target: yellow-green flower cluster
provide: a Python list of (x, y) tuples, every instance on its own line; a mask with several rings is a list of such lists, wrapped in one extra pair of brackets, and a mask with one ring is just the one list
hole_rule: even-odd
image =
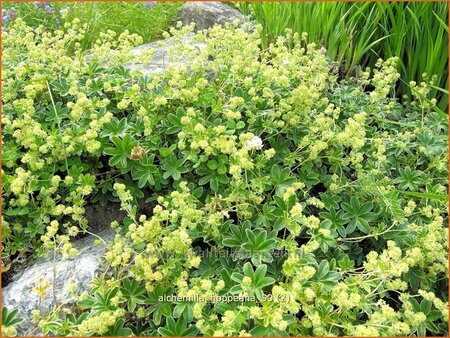
[[(166, 198), (158, 198), (159, 204), (154, 207), (153, 216), (149, 219), (144, 215), (140, 216), (138, 221), (134, 220), (135, 216), (130, 202), (132, 198), (130, 193), (123, 184), (116, 183), (115, 188), (122, 203), (122, 207), (134, 221), (128, 228), (126, 237), (117, 235), (105, 257), (112, 266), (126, 266), (130, 273), (136, 280), (143, 281), (147, 290), (152, 291), (157, 283), (171, 278), (175, 279), (183, 275), (183, 269), (188, 269), (199, 266), (200, 258), (194, 252), (191, 245), (192, 241), (187, 231), (187, 227), (193, 227), (192, 222), (196, 216), (200, 221), (203, 213), (196, 209), (195, 201), (190, 194), (186, 182), (180, 184), (180, 191), (174, 191)], [(173, 264), (177, 264), (180, 270), (174, 271)], [(135, 249), (139, 247), (144, 249)]]
[(106, 333), (110, 327), (114, 325), (117, 319), (123, 317), (125, 313), (124, 309), (120, 309), (113, 311), (104, 311), (83, 321), (77, 328), (75, 334), (76, 336), (101, 335)]

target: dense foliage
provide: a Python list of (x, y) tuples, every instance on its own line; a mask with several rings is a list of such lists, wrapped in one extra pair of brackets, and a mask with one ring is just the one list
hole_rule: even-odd
[[(124, 61), (138, 62), (127, 52), (143, 39), (125, 32), (118, 37), (111, 31), (102, 34), (87, 56), (79, 42), (84, 39), (85, 28), (76, 21), (65, 24), (65, 31), (48, 32), (41, 28), (34, 30), (19, 19), (3, 34), (3, 135), (3, 259), (7, 265), (12, 257), (27, 251), (36, 254), (46, 248), (74, 256), (69, 238), (90, 231), (83, 212), (86, 203), (120, 202), (128, 217), (111, 225), (118, 231), (105, 257), (110, 272), (93, 280), (91, 292), (76, 296), (77, 306), (61, 306), (49, 313), (34, 312), (35, 319), (45, 334), (68, 335), (331, 335), (446, 335), (448, 314), (447, 275), (447, 120), (435, 111), (428, 83), (412, 87), (415, 98), (407, 107), (398, 103), (392, 92), (398, 78), (396, 58), (377, 62), (375, 70), (358, 73), (357, 77), (338, 82), (325, 50), (307, 42), (307, 36), (289, 33), (261, 50), (260, 28), (214, 28), (190, 36), (190, 45), (185, 40), (192, 27), (171, 30), (172, 57), (180, 62), (163, 72), (147, 76), (122, 68)], [(151, 206), (151, 215), (137, 213), (137, 202)]]
[[(264, 27), (261, 35), (263, 44), (269, 43), (288, 28), (298, 33), (308, 32), (310, 39), (323, 44), (330, 59), (337, 61), (343, 74), (352, 74), (358, 66), (373, 67), (379, 58), (399, 57), (399, 68), (402, 80), (397, 84), (398, 93), (409, 94), (409, 81), (421, 82), (425, 77), (433, 74), (437, 76), (436, 86), (448, 90), (448, 2), (423, 2), (264, 2), (239, 2), (238, 7), (246, 14), (250, 15)], [(447, 110), (448, 101), (447, 95), (443, 95), (438, 88), (433, 88), (432, 95), (439, 98), (441, 109)]]

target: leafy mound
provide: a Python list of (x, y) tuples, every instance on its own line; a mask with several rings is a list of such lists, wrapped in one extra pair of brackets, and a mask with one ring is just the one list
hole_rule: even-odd
[[(338, 82), (324, 51), (297, 34), (280, 37), (266, 49), (260, 49), (260, 28), (217, 27), (188, 36), (192, 44), (185, 44), (191, 26), (171, 31), (169, 51), (174, 62), (164, 73), (147, 76), (121, 68), (131, 47), (140, 42), (137, 36), (106, 34), (86, 59), (76, 41), (83, 37), (76, 26), (52, 35), (40, 30), (34, 32), (19, 21), (4, 36), (3, 107), (4, 259), (26, 250), (36, 253), (46, 246), (73, 255), (69, 237), (89, 230), (83, 214), (86, 201), (105, 203), (119, 200), (128, 217), (112, 224), (118, 231), (104, 260), (113, 268), (93, 282), (93, 290), (80, 296), (77, 307), (64, 312), (34, 313), (44, 332), (59, 335), (330, 335), (403, 335), (446, 334), (448, 315), (447, 292), (447, 124), (435, 108), (426, 84), (414, 87), (417, 98), (409, 107), (402, 106), (391, 96), (398, 78), (395, 59), (379, 62), (376, 70), (359, 73), (358, 77)], [(150, 215), (138, 215), (136, 203), (144, 201), (153, 209)]]

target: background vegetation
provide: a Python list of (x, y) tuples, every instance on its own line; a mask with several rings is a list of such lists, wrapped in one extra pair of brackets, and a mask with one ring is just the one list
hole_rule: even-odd
[[(436, 86), (448, 89), (448, 24), (447, 20), (448, 6), (447, 2), (364, 2), (360, 3), (340, 2), (306, 2), (302, 3), (288, 2), (241, 2), (238, 7), (244, 14), (252, 16), (257, 22), (263, 25), (262, 37), (265, 47), (277, 36), (283, 35), (287, 27), (297, 33), (308, 32), (309, 41), (315, 41), (323, 44), (330, 58), (338, 62), (341, 70), (345, 75), (353, 73), (356, 67), (373, 67), (379, 58), (385, 59), (395, 56), (399, 57), (401, 80), (398, 85), (399, 94), (409, 93), (409, 81), (421, 82), (423, 74), (436, 75)], [(445, 110), (448, 104), (448, 97), (436, 88), (434, 94), (440, 98), (440, 107)]]

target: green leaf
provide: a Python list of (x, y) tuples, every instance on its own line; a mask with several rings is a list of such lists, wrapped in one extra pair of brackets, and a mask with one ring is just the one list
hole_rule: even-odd
[[(234, 272), (233, 274), (232, 272), (231, 279), (236, 282), (241, 283), (243, 278), (244, 278), (244, 275), (240, 274), (242, 273)], [(247, 264), (249, 264), (248, 262)]]
[(127, 302), (128, 310), (132, 312), (135, 310), (136, 304), (143, 304), (145, 300), (144, 296), (146, 292), (145, 287), (135, 280), (131, 280), (127, 278), (122, 281), (122, 286), (121, 291), (122, 295), (126, 298)]
[(262, 279), (258, 281), (257, 286), (257, 287), (261, 288), (261, 289), (265, 287), (273, 284), (274, 282), (275, 284), (275, 279), (271, 277), (265, 277), (261, 278)]
[(155, 180), (154, 176), (160, 172), (157, 168), (153, 163), (154, 155), (146, 156), (146, 157), (140, 161), (133, 167), (131, 172), (133, 180), (138, 180), (138, 188), (142, 188), (147, 185), (147, 184), (151, 186), (155, 185)]
[(370, 231), (370, 227), (369, 222), (375, 220), (376, 214), (371, 211), (373, 207), (371, 203), (367, 202), (361, 205), (359, 201), (356, 197), (352, 197), (349, 203), (343, 203), (341, 207), (345, 210), (345, 214), (343, 215), (343, 219), (348, 221), (349, 223), (346, 229), (346, 234), (351, 234), (357, 228), (362, 232), (366, 234)]
[(420, 311), (424, 313), (426, 316), (431, 310), (432, 304), (433, 303), (427, 300), (423, 299), (420, 304)]
[(213, 160), (209, 160), (207, 163), (208, 168), (212, 170), (214, 170), (218, 168), (218, 164), (217, 161)]
[(247, 236), (246, 232), (251, 226), (250, 221), (249, 223), (248, 221), (243, 223), (240, 227), (234, 224), (230, 225), (230, 234), (223, 239), (222, 241), (222, 245), (230, 247), (239, 247), (247, 241)]
[(243, 288), (239, 285), (236, 285), (232, 287), (229, 292), (231, 293), (229, 294), (241, 294), (243, 292)]
[(178, 160), (176, 156), (174, 154), (170, 154), (170, 156), (164, 159), (163, 162), (162, 167), (164, 170), (163, 178), (166, 179), (170, 177), (171, 177), (175, 180), (179, 180), (181, 177), (181, 173), (185, 173), (189, 170), (183, 165), (185, 160), (183, 159)]
[(196, 328), (192, 327), (188, 329), (186, 322), (183, 318), (178, 318), (177, 323), (171, 315), (166, 318), (166, 323), (165, 327), (159, 327), (158, 332), (163, 336), (173, 336), (177, 337), (184, 336), (189, 336), (194, 335), (198, 332)]
[(238, 121), (236, 124), (236, 129), (243, 129), (245, 127), (245, 123), (242, 121)]
[(258, 267), (255, 272), (255, 283), (258, 284), (260, 280), (265, 277), (267, 270), (267, 266), (264, 264), (263, 264), (259, 266)]
[(187, 305), (186, 303), (181, 303), (176, 305), (173, 311), (173, 317), (176, 318), (180, 318), (183, 313)]
[(176, 115), (172, 113), (168, 114), (167, 117), (167, 124), (168, 126), (165, 132), (168, 135), (174, 134), (179, 132), (182, 128), (181, 117), (185, 115), (185, 113), (184, 109), (180, 107), (176, 111)]
[(130, 328), (124, 327), (125, 319), (121, 318), (119, 318), (118, 320), (117, 318), (115, 325), (108, 330), (105, 334), (105, 336), (132, 336), (133, 332)]
[(128, 129), (127, 123), (127, 119), (123, 117), (120, 121), (115, 117), (108, 122), (108, 123), (104, 125), (101, 132), (100, 133), (100, 137), (104, 138), (107, 137), (107, 138), (118, 137), (120, 138), (124, 136)]
[(271, 174), (271, 179), (272, 183), (275, 188), (276, 195), (278, 196), (282, 196), (287, 188), (292, 184), (296, 182), (296, 180), (294, 177), (290, 177), (291, 172), (290, 168), (285, 168), (281, 170), (279, 166), (278, 167), (277, 165), (272, 167)]
[(426, 193), (418, 192), (402, 191), (398, 191), (401, 193), (405, 195), (420, 198), (422, 198), (434, 200), (447, 201), (448, 197), (448, 196), (444, 194)]
[(2, 309), (2, 326), (8, 327), (13, 326), (15, 326), (19, 324), (24, 320), (18, 316), (19, 310), (15, 309), (11, 311), (9, 311), (7, 307), (3, 306)]
[(159, 151), (162, 157), (166, 157), (170, 155), (176, 148), (177, 146), (176, 144), (172, 144), (170, 147), (164, 148), (160, 148)]
[(212, 190), (216, 192), (217, 191), (219, 190), (219, 182), (217, 178), (218, 177), (211, 177), (210, 182), (210, 186)]
[(414, 191), (417, 190), (418, 186), (421, 182), (421, 178), (422, 172), (418, 170), (413, 170), (409, 167), (404, 168), (406, 169), (399, 169), (400, 177), (395, 178), (393, 182), (399, 184), (399, 188), (402, 190), (410, 190)]
[(138, 142), (131, 139), (130, 135), (126, 134), (122, 140), (117, 137), (112, 137), (112, 141), (116, 147), (112, 149), (112, 147), (104, 149), (104, 154), (112, 156), (109, 161), (110, 166), (116, 166), (124, 168), (127, 164), (127, 160), (131, 154), (133, 148), (138, 145)]
[(252, 265), (248, 262), (244, 264), (243, 269), (245, 276), (249, 276), (253, 281), (255, 277), (254, 272), (252, 266)]
[(316, 277), (319, 281), (320, 280), (326, 276), (329, 270), (329, 264), (326, 260), (322, 261), (318, 267), (317, 271), (316, 272)]
[(4, 214), (8, 216), (14, 216), (25, 215), (29, 214), (29, 210), (27, 207), (23, 207), (21, 208), (16, 208), (8, 209), (4, 211)]
[(417, 329), (417, 332), (418, 336), (423, 337), (427, 336), (426, 335), (426, 329), (424, 325), (425, 324), (420, 324)]
[(344, 258), (338, 261), (338, 265), (344, 270), (348, 270), (353, 268), (355, 263), (348, 257), (350, 256), (345, 255)]

